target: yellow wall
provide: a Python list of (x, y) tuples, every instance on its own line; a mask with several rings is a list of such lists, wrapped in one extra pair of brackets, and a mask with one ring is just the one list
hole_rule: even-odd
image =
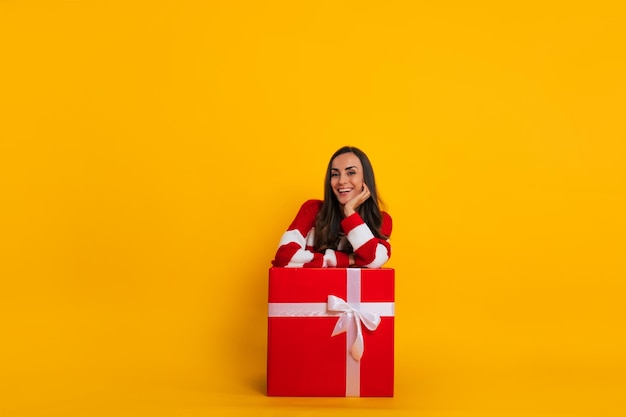
[[(139, 415), (228, 415), (263, 407), (265, 415), (296, 415), (312, 408), (339, 415), (370, 415), (382, 410), (409, 415), (624, 415), (623, 394), (626, 390), (625, 283), (626, 213), (626, 15), (618, 2), (521, 2), (374, 2), (78, 1), (4, 1), (0, 3), (0, 330), (0, 411), (6, 416)], [(281, 234), (306, 198), (320, 198), (326, 158), (344, 143), (365, 149), (375, 166), (380, 191), (394, 220), (392, 266), (397, 274), (397, 397), (389, 400), (294, 400), (264, 397), (267, 269)]]

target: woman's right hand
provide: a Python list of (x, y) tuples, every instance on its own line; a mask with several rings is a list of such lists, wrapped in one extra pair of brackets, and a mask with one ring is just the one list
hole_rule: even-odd
[(365, 183), (363, 183), (363, 188), (361, 192), (351, 200), (346, 203), (343, 208), (345, 217), (348, 217), (354, 213), (358, 207), (362, 204), (369, 198), (370, 198), (371, 194), (369, 189)]

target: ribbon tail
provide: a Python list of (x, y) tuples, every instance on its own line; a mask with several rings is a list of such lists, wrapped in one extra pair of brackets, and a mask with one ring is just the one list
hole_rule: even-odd
[(348, 326), (350, 321), (350, 317), (349, 313), (343, 313), (339, 318), (336, 323), (332, 333), (331, 336), (332, 337), (347, 331)]
[(354, 322), (356, 326), (357, 334), (356, 339), (351, 347), (350, 352), (352, 356), (356, 361), (360, 361), (364, 351), (364, 343), (362, 331), (361, 326), (361, 318), (359, 313), (355, 313), (355, 318)]

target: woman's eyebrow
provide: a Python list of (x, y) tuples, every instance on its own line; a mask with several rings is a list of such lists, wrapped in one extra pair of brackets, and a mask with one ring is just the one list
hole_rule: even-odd
[[(347, 167), (343, 170), (355, 169), (359, 169), (355, 166), (350, 166), (348, 167)], [(331, 171), (340, 171), (340, 169), (336, 168), (332, 167), (334, 168), (331, 168)]]

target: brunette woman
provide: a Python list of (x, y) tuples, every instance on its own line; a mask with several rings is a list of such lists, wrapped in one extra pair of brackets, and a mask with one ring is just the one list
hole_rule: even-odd
[(301, 207), (296, 217), (282, 237), (275, 258), (271, 263), (276, 267), (356, 267), (379, 268), (390, 258), (391, 250), (389, 239), (392, 229), (392, 221), (390, 216), (381, 210), (372, 166), (366, 154), (357, 148), (345, 146), (339, 149), (331, 156), (326, 172), (324, 194), (324, 200), (308, 200)]

